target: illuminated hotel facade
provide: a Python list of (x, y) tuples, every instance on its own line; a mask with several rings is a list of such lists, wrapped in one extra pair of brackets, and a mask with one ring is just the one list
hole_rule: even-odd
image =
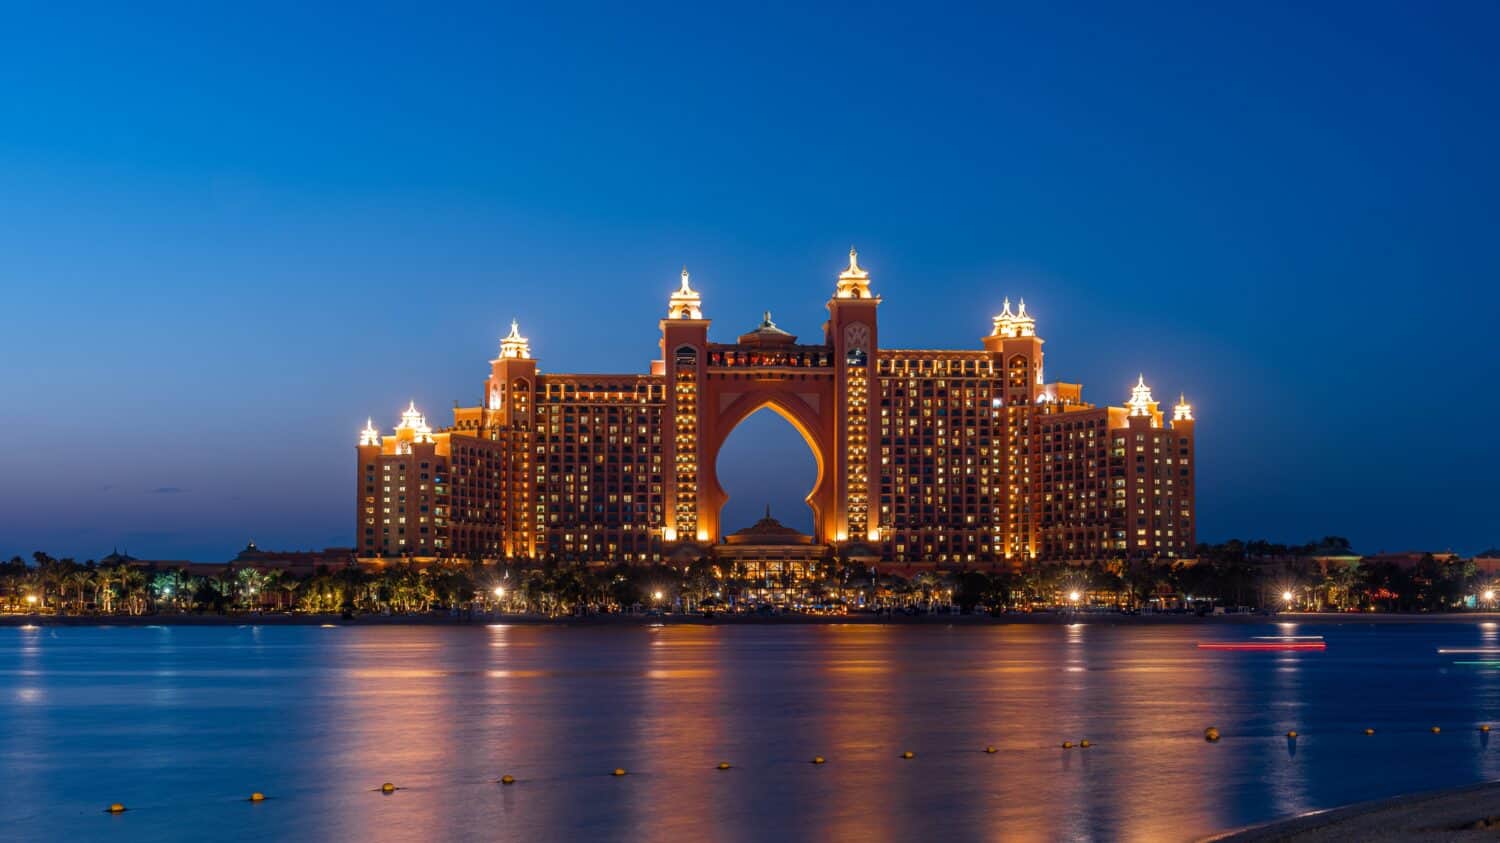
[(815, 517), (811, 546), (827, 556), (897, 563), (1021, 567), (1032, 562), (1185, 556), (1195, 548), (1194, 419), (1184, 398), (1166, 416), (1141, 377), (1122, 408), (1084, 403), (1080, 385), (1044, 380), (1042, 340), (1023, 302), (1005, 305), (975, 350), (916, 350), (882, 347), (876, 317), (881, 303), (853, 249), (837, 279), (820, 343), (800, 343), (765, 316), (761, 325), (731, 343), (711, 342), (702, 300), (685, 270), (660, 322), (662, 356), (644, 374), (543, 374), (515, 322), (492, 363), (483, 406), (455, 407), (453, 425), (434, 431), (413, 404), (390, 435), (367, 425), (358, 442), (356, 542), (360, 558), (518, 558), (641, 563), (698, 558), (729, 546), (719, 516), (727, 497), (716, 476), (717, 452), (737, 423), (768, 406), (797, 428), (816, 457), (817, 479), (807, 501)]

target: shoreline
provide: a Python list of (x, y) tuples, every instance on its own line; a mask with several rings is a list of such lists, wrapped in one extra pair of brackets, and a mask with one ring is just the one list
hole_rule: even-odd
[(1500, 781), (1490, 781), (1475, 785), (1411, 794), (1320, 811), (1227, 832), (1204, 838), (1200, 843), (1334, 843), (1347, 840), (1380, 841), (1428, 840), (1435, 841), (1492, 840), (1500, 833)]
[(569, 626), (734, 625), (937, 625), (949, 626), (1058, 625), (1088, 624), (1149, 626), (1168, 625), (1255, 625), (1273, 623), (1337, 625), (1500, 622), (1500, 612), (1427, 614), (1423, 613), (1315, 613), (1208, 615), (1134, 615), (1062, 612), (1058, 613), (1018, 613), (993, 616), (980, 614), (880, 615), (859, 613), (841, 616), (804, 615), (796, 614), (774, 616), (722, 614), (710, 618), (689, 614), (671, 614), (658, 617), (620, 614), (552, 617), (530, 614), (456, 616), (445, 614), (405, 615), (357, 615), (347, 619), (338, 614), (166, 614), (133, 616), (49, 615), (0, 615), (0, 627), (53, 626), (143, 627), (156, 626), (427, 626), (549, 625)]

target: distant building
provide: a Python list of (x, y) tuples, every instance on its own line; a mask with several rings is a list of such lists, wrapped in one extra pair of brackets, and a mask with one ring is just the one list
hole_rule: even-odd
[(748, 578), (779, 577), (803, 578), (815, 574), (819, 564), (829, 560), (828, 547), (816, 543), (814, 537), (785, 526), (771, 516), (768, 506), (764, 519), (724, 537), (723, 542), (712, 549), (713, 558), (728, 572), (739, 572)]
[(336, 547), (315, 551), (264, 551), (252, 541), (231, 560), (221, 563), (206, 563), (183, 560), (139, 559), (117, 550), (99, 560), (101, 567), (122, 564), (151, 571), (179, 570), (195, 576), (217, 577), (229, 570), (253, 569), (265, 572), (280, 571), (300, 578), (316, 572), (319, 568), (336, 569), (355, 564), (353, 549)]
[(1460, 558), (1458, 554), (1451, 551), (1410, 551), (1394, 553), (1380, 553), (1363, 557), (1360, 564), (1367, 566), (1382, 564), (1392, 564), (1404, 569), (1410, 569), (1416, 567), (1425, 557), (1430, 556), (1437, 561), (1442, 563), (1456, 561)]
[(1166, 415), (1141, 377), (1122, 408), (1085, 403), (1080, 385), (1044, 380), (1042, 339), (1024, 302), (1005, 305), (976, 350), (917, 350), (882, 347), (876, 314), (881, 302), (852, 249), (830, 299), (822, 338), (808, 344), (776, 326), (767, 312), (756, 327), (729, 343), (711, 341), (702, 298), (685, 269), (659, 324), (661, 356), (642, 374), (542, 374), (515, 322), (492, 362), (480, 406), (455, 407), (453, 425), (436, 431), (412, 403), (389, 435), (368, 424), (359, 437), (356, 477), (356, 552), (361, 559), (528, 558), (644, 563), (706, 556), (725, 536), (719, 518), (727, 497), (715, 474), (718, 449), (741, 420), (768, 406), (802, 434), (817, 458), (818, 477), (808, 500), (813, 513), (812, 544), (840, 557), (865, 556), (900, 564), (1021, 566), (1029, 562), (1186, 556), (1195, 548), (1195, 422), (1185, 398)]
[(237, 569), (249, 567), (265, 571), (284, 571), (300, 577), (316, 572), (318, 568), (337, 569), (355, 564), (354, 548), (338, 547), (326, 548), (320, 551), (268, 551), (259, 549), (253, 540), (227, 564)]

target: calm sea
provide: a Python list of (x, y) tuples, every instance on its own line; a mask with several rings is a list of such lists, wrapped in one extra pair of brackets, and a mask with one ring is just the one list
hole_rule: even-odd
[[(1316, 625), (664, 626), (0, 628), (0, 838), (146, 840), (759, 839), (884, 840), (1188, 840), (1214, 831), (1340, 804), (1496, 778), (1500, 752), (1475, 726), (1500, 715), (1500, 668), (1455, 663), (1498, 656), (1438, 653), (1438, 648), (1500, 648), (1496, 623), (1351, 624)], [(1325, 652), (1276, 653), (1199, 651), (1194, 644), (1289, 633), (1325, 635)], [(1059, 742), (1087, 738), (1095, 746), (1063, 751)], [(1225, 734), (1217, 745), (1201, 739), (1210, 724)], [(102, 811), (116, 800), (131, 810), (116, 817)], [(375, 791), (386, 780), (401, 788), (388, 796)]]

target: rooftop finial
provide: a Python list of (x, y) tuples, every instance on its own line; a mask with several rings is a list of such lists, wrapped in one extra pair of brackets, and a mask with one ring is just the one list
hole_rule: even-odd
[(372, 418), (367, 418), (367, 423), (364, 429), (360, 433), (359, 444), (362, 446), (379, 445), (381, 441), (379, 433), (374, 427)]
[(669, 296), (668, 319), (702, 319), (700, 294), (692, 289), (690, 285), (690, 276), (686, 266), (682, 267), (680, 288)]
[(1004, 297), (1002, 312), (993, 318), (993, 325), (992, 336), (1007, 337), (1027, 337), (1035, 335), (1035, 318), (1027, 313), (1024, 297), (1020, 300), (1016, 311), (1012, 312), (1010, 298)]
[(1185, 398), (1185, 393), (1180, 393), (1179, 399), (1178, 403), (1174, 406), (1173, 421), (1193, 421), (1192, 408)]
[(871, 298), (871, 293), (869, 286), (869, 273), (858, 264), (858, 256), (856, 248), (852, 244), (849, 253), (849, 266), (839, 275), (835, 294), (835, 298)]
[(1151, 407), (1155, 403), (1150, 389), (1145, 383), (1143, 373), (1138, 378), (1138, 382), (1132, 389), (1131, 397), (1127, 403), (1131, 416), (1151, 416)]
[(500, 358), (525, 359), (530, 358), (529, 341), (520, 334), (518, 320), (513, 318), (510, 333), (501, 340)]

